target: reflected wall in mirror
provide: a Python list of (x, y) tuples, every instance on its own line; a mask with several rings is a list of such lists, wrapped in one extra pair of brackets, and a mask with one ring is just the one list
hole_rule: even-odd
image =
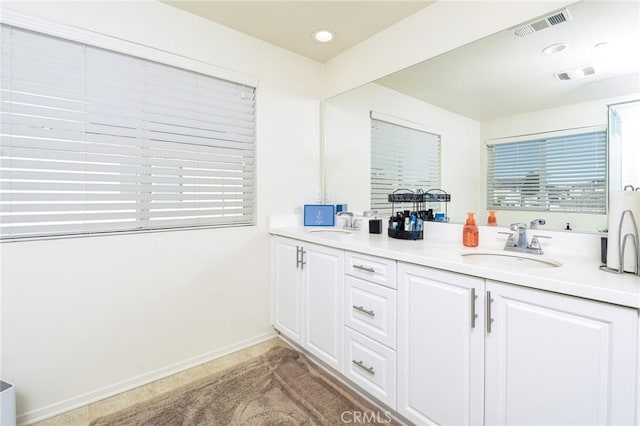
[[(453, 222), (463, 222), (467, 211), (477, 211), (480, 224), (486, 215), (487, 155), (486, 141), (496, 139), (583, 127), (608, 125), (608, 105), (640, 98), (639, 78), (640, 59), (636, 53), (640, 48), (639, 3), (625, 1), (583, 2), (568, 6), (568, 21), (521, 37), (516, 36), (513, 29), (505, 30), (327, 100), (325, 119), (325, 198), (332, 203), (348, 203), (352, 211), (368, 210), (370, 203), (370, 112), (374, 111), (414, 123), (442, 136), (441, 159), (442, 187), (453, 195), (448, 214)], [(568, 221), (575, 231), (594, 232), (606, 228), (606, 214), (551, 213), (546, 211), (498, 211), (499, 225), (507, 225), (512, 222), (527, 222), (538, 217), (546, 218), (548, 229), (563, 229)], [(569, 47), (550, 55), (543, 53), (544, 47), (564, 42)], [(579, 78), (573, 67), (593, 68), (594, 74)], [(623, 141), (618, 155), (625, 156), (634, 148)]]

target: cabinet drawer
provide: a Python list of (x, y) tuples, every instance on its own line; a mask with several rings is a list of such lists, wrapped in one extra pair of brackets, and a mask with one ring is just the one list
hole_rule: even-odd
[(375, 340), (396, 350), (396, 291), (388, 288), (353, 277), (345, 276), (345, 309), (344, 316), (346, 325)]
[(396, 288), (396, 262), (392, 260), (349, 252), (345, 252), (345, 273), (352, 276), (370, 281), (391, 288)]
[(369, 393), (395, 410), (396, 406), (396, 352), (350, 329), (345, 326), (345, 347), (344, 374), (352, 381)]

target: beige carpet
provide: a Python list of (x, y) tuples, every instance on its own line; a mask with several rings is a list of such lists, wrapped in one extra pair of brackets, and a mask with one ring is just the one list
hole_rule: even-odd
[(348, 423), (362, 425), (373, 424), (396, 425), (387, 414), (367, 402), (309, 361), (305, 356), (289, 348), (279, 346), (271, 349), (265, 354), (224, 371), (115, 413), (97, 419), (90, 423), (94, 426), (111, 425), (152, 425), (156, 426), (187, 425), (338, 425)]

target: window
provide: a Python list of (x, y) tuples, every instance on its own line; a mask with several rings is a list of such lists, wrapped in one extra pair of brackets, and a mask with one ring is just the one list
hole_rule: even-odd
[(255, 88), (168, 65), (14, 27), (2, 25), (1, 102), (2, 123), (0, 153), (0, 238), (7, 240), (20, 238), (214, 226), (250, 225), (255, 221)]
[(580, 133), (573, 131), (557, 136), (530, 138), (518, 142), (500, 143), (488, 143), (487, 148), (487, 209), (518, 210), (602, 214), (606, 213), (606, 130), (594, 130)]
[(425, 190), (440, 188), (440, 136), (420, 130), (373, 118), (371, 124), (371, 209), (383, 213), (391, 213), (391, 206), (388, 201), (388, 195), (398, 189)]
[(609, 151), (608, 155), (609, 159), (609, 189), (621, 190), (628, 185), (640, 188), (640, 167), (638, 162), (640, 158), (640, 122), (640, 100), (626, 102), (609, 105), (608, 109), (609, 119), (608, 143)]

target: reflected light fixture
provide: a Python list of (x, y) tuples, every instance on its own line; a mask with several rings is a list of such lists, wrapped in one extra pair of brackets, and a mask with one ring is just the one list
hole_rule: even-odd
[(332, 41), (334, 37), (334, 35), (331, 31), (327, 30), (318, 30), (313, 33), (313, 37), (316, 41), (324, 43)]
[(596, 71), (593, 65), (585, 65), (583, 66), (575, 67), (571, 69), (560, 72), (554, 73), (554, 77), (559, 80), (573, 80), (580, 79), (594, 75)]
[(545, 47), (542, 51), (542, 53), (549, 55), (555, 54), (567, 49), (569, 45), (565, 43), (556, 43)]

